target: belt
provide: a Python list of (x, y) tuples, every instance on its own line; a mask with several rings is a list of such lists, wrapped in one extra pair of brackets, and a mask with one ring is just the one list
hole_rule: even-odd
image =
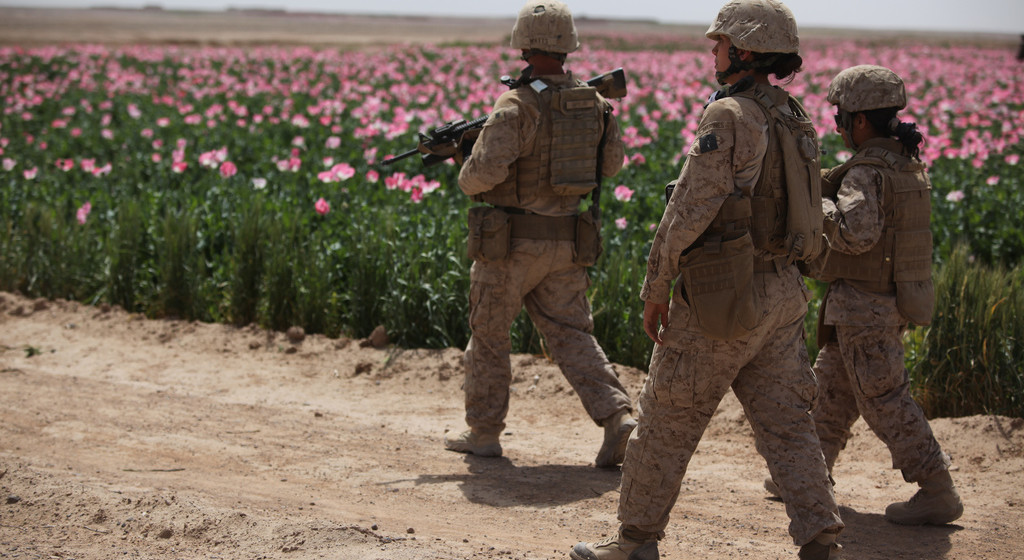
[(511, 214), (510, 218), (511, 226), (511, 237), (521, 239), (544, 240), (575, 240), (578, 216), (553, 217), (534, 214)]

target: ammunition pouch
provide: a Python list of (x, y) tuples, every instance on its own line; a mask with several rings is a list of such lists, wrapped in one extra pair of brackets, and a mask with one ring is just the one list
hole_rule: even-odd
[(760, 299), (753, 285), (754, 261), (754, 247), (749, 231), (738, 238), (726, 241), (710, 240), (684, 254), (679, 260), (683, 295), (690, 307), (691, 321), (705, 335), (711, 338), (726, 340), (736, 339), (750, 333), (759, 325), (763, 315)]

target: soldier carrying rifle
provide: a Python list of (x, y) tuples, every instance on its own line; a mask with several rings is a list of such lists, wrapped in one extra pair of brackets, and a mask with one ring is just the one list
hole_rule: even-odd
[[(466, 377), (464, 382), (467, 431), (445, 435), (445, 445), (448, 450), (484, 456), (501, 456), (500, 437), (505, 426), (512, 377), (510, 361), (510, 327), (524, 306), (543, 337), (550, 353), (581, 400), (589, 416), (606, 432), (594, 464), (598, 467), (614, 467), (622, 461), (626, 444), (634, 425), (631, 402), (617, 374), (592, 334), (593, 319), (586, 293), (589, 283), (587, 267), (594, 264), (601, 251), (600, 226), (597, 201), (601, 176), (614, 176), (622, 167), (624, 151), (610, 102), (594, 87), (576, 79), (563, 66), (567, 54), (578, 49), (577, 32), (568, 6), (556, 0), (531, 0), (521, 9), (510, 40), (529, 66), (498, 100), (482, 127), (460, 135), (454, 155), (451, 143), (439, 146), (435, 155), (444, 159), (453, 155), (462, 165), (459, 180), (460, 189), (482, 205), (470, 209), (468, 251), (472, 259), (469, 321), (472, 333), (465, 355)], [(589, 209), (580, 211), (586, 195), (593, 197)]]

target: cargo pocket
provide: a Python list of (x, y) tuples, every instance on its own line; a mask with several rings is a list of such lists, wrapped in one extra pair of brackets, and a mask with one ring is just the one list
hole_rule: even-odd
[(655, 400), (660, 403), (678, 407), (688, 408), (693, 406), (695, 390), (693, 364), (694, 356), (691, 351), (663, 346), (658, 346), (653, 354), (649, 370)]

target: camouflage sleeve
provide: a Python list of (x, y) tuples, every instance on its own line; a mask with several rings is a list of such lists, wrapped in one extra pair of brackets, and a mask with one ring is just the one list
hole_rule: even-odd
[(885, 220), (881, 197), (882, 177), (875, 169), (866, 165), (858, 165), (851, 168), (845, 175), (838, 190), (834, 213), (835, 220), (839, 225), (839, 231), (832, 249), (847, 254), (860, 254), (872, 249), (881, 237)]
[[(608, 120), (608, 125), (604, 132), (604, 149), (602, 155), (602, 167), (601, 172), (604, 177), (611, 177), (617, 174), (622, 168), (624, 161), (625, 153), (618, 121), (614, 114), (610, 114)], [(606, 108), (611, 109), (611, 104), (605, 101)]]
[(656, 233), (648, 261), (647, 272), (640, 295), (641, 299), (655, 303), (665, 303), (670, 300), (672, 285), (679, 272), (678, 259), (689, 248), (713, 221), (726, 197), (734, 190), (736, 169), (748, 167), (750, 162), (737, 160), (736, 154), (748, 152), (746, 144), (759, 139), (759, 135), (748, 129), (749, 124), (740, 121), (739, 116), (743, 112), (733, 100), (723, 100), (709, 105), (702, 117), (695, 140), (689, 150), (670, 201), (666, 208)]
[(471, 196), (491, 190), (508, 176), (511, 166), (532, 143), (537, 127), (538, 110), (520, 101), (513, 90), (504, 94), (499, 98), (473, 146), (472, 153), (465, 161), (459, 173), (459, 186), (464, 193)]

